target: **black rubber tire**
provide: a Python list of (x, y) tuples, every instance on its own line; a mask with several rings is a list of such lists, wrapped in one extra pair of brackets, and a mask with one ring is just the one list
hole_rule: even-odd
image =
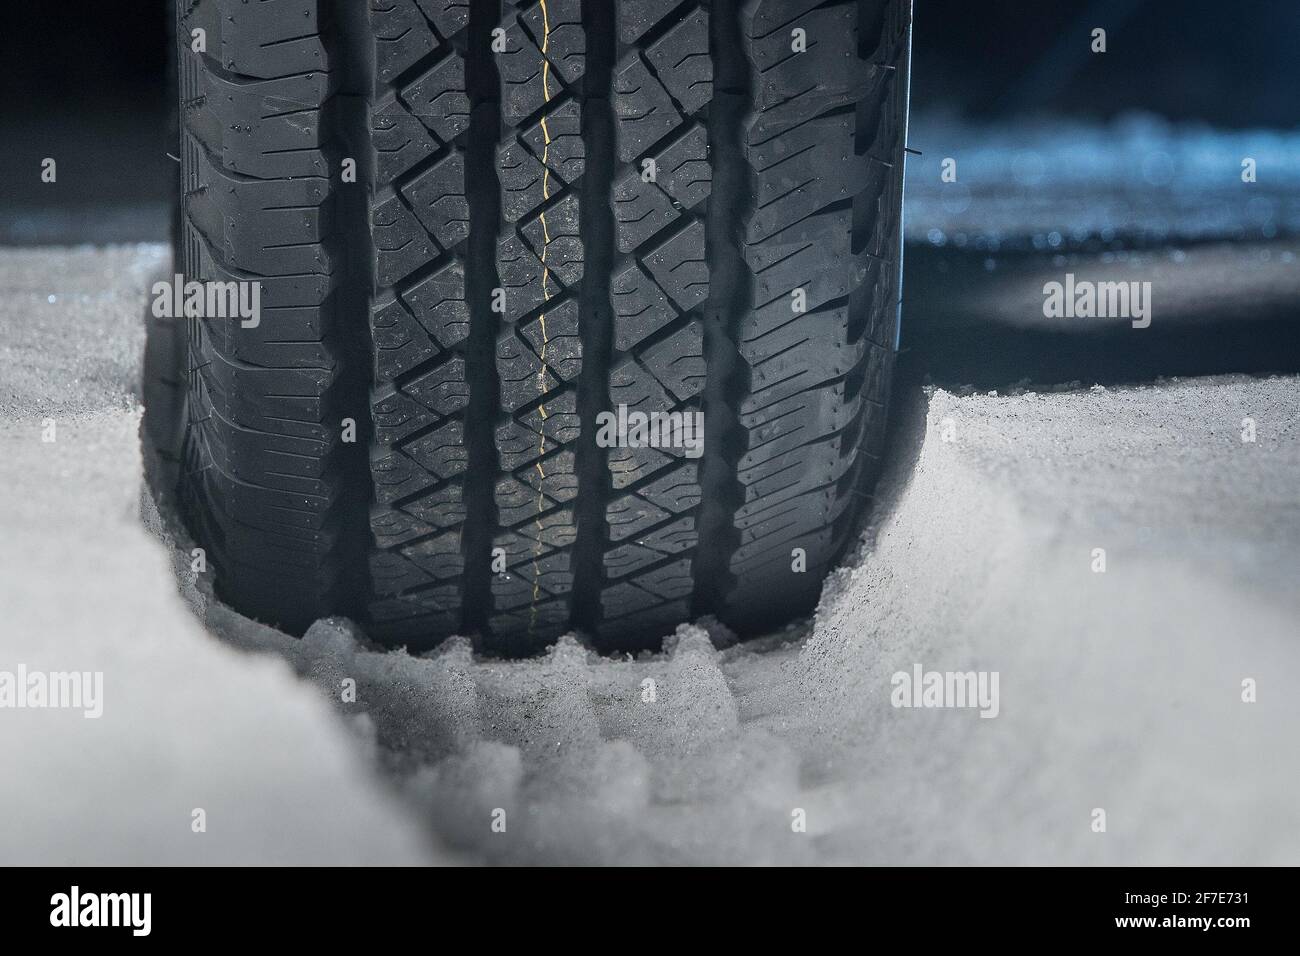
[[(188, 419), (180, 496), (193, 534), (208, 551), (220, 594), (240, 611), (298, 633), (324, 614), (355, 616), (377, 640), (424, 648), (453, 633), (474, 634), (485, 651), (528, 654), (572, 628), (610, 649), (644, 647), (694, 615), (713, 614), (743, 634), (769, 629), (813, 607), (823, 579), (856, 531), (881, 451), (900, 294), (902, 188), (911, 0), (701, 2), (656, 0), (369, 0), (182, 0), (177, 10), (183, 194), (181, 261), (187, 278), (260, 280), (264, 318), (256, 329), (223, 319), (189, 319)], [(679, 449), (601, 447), (596, 416), (620, 405), (643, 411), (702, 412), (706, 438), (700, 458)]]

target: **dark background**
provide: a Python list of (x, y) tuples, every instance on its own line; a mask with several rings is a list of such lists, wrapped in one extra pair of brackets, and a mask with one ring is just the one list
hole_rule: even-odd
[[(919, 113), (941, 109), (984, 121), (1035, 113), (1103, 119), (1138, 110), (1230, 128), (1295, 127), (1300, 113), (1300, 1), (1282, 0), (916, 0), (912, 107)], [(57, 4), (36, 2), (8, 3), (0, 36), (0, 229), (0, 243), (163, 239), (175, 164), (167, 157), (166, 40), (170, 0), (73, 0)], [(1090, 55), (1086, 41), (1093, 25), (1108, 29), (1108, 53), (1103, 57)], [(59, 161), (59, 183), (50, 187), (39, 183), (40, 160), (48, 155)]]
[[(1043, 111), (1058, 115), (1105, 120), (1135, 109), (1153, 112), (1175, 120), (1201, 120), (1225, 128), (1295, 127), (1300, 111), (1300, 3), (1295, 0), (915, 0), (913, 107), (919, 110), (950, 105), (975, 118)], [(1092, 56), (1087, 42), (1094, 27), (1107, 28), (1107, 54)]]
[[(1102, 118), (1140, 107), (1176, 119), (1200, 118), (1220, 126), (1292, 126), (1298, 115), (1300, 3), (1288, 0), (916, 0), (914, 104), (919, 109), (949, 104), (978, 117), (1034, 109)], [(5, 112), (83, 110), (91, 103), (113, 98), (126, 109), (157, 116), (163, 108), (164, 42), (169, 0), (75, 0), (58, 4), (30, 2), (7, 4), (0, 39), (0, 86)], [(1077, 39), (1098, 25), (1108, 28), (1109, 49), (1104, 67)]]

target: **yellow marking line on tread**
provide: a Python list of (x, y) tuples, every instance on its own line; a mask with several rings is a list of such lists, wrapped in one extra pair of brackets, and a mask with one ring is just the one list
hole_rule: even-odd
[[(540, 572), (539, 559), (543, 544), (542, 537), (544, 529), (541, 518), (544, 507), (543, 483), (546, 475), (541, 459), (546, 449), (544, 429), (548, 415), (544, 401), (539, 406), (539, 412), (542, 420), (538, 460), (536, 466), (539, 477), (536, 524), (538, 537), (533, 559), (534, 580), (530, 609), (529, 634), (533, 633), (535, 627), (538, 601), (540, 594)], [(546, 0), (541, 0), (540, 5), (543, 18), (542, 63), (542, 82), (545, 105), (550, 103), (549, 78), (549, 61), (545, 58), (549, 45), (550, 26)], [(549, 302), (549, 270), (547, 256), (551, 240), (544, 210), (539, 217), (543, 229), (542, 272), (542, 287), (544, 302)], [(546, 355), (548, 343), (545, 308), (539, 318), (542, 343), (540, 354), (541, 364), (538, 374), (538, 392), (544, 396), (546, 389)], [(545, 113), (540, 120), (545, 143), (542, 156), (543, 174), (543, 202), (550, 199), (548, 158), (551, 139)]]

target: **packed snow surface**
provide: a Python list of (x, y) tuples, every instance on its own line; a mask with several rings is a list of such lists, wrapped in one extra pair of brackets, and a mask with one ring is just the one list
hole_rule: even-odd
[[(574, 634), (533, 660), (482, 659), (463, 638), (422, 656), (373, 648), (349, 621), (323, 620), (299, 640), (244, 618), (212, 599), (208, 576), (191, 570), (190, 543), (143, 489), (139, 360), (148, 279), (168, 267), (161, 247), (0, 251), (0, 529), (0, 670), (102, 671), (104, 715), (90, 720), (77, 711), (0, 709), (0, 858), (6, 862), (1031, 863), (1300, 864), (1300, 710), (1291, 691), (1299, 674), (1300, 380), (1230, 377), (1003, 395), (913, 389), (900, 396), (891, 462), (861, 547), (829, 581), (815, 619), (742, 645), (709, 620), (682, 627), (660, 653), (619, 660), (593, 654)], [(921, 670), (998, 674), (997, 716), (969, 708), (893, 707), (894, 674)], [(207, 831), (193, 832), (194, 810), (202, 808)], [(51, 418), (57, 440), (41, 440)]]

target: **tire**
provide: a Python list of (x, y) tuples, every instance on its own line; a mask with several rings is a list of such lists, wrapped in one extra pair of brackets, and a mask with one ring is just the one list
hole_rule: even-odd
[[(483, 651), (526, 655), (575, 628), (606, 649), (643, 648), (693, 616), (712, 614), (743, 635), (770, 629), (814, 606), (823, 580), (856, 533), (881, 454), (900, 299), (902, 186), (911, 0), (705, 2), (657, 0), (369, 0), (181, 0), (177, 11), (183, 196), (179, 258), (187, 279), (261, 282), (262, 321), (255, 328), (217, 317), (188, 319), (188, 398), (180, 497), (187, 522), (215, 572), (217, 593), (241, 612), (298, 633), (321, 615), (351, 615), (377, 640), (422, 649), (453, 633), (474, 635)], [(610, 446), (600, 427), (615, 409), (703, 415), (703, 448)]]

